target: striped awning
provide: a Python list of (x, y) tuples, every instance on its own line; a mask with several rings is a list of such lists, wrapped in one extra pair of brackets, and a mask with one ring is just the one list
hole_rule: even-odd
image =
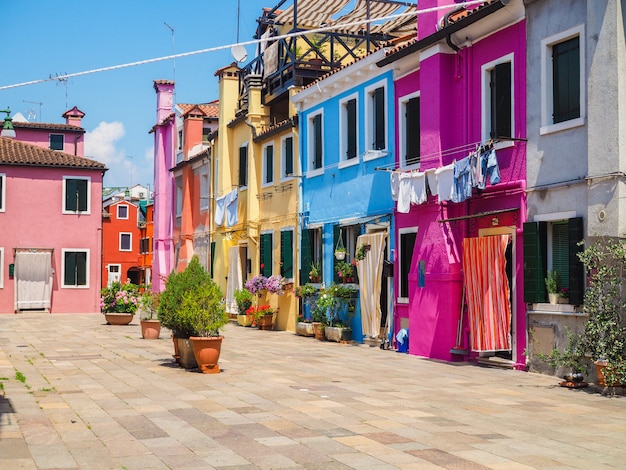
[(397, 14), (403, 13), (403, 16), (390, 20), (382, 24), (376, 25), (372, 25), (371, 31), (377, 33), (383, 33), (401, 36), (417, 32), (417, 4), (406, 8), (404, 11), (395, 13)]
[[(351, 0), (326, 0), (321, 2), (318, 0), (298, 0), (297, 18), (298, 26), (302, 27), (315, 28), (324, 23), (330, 23), (332, 16), (342, 10)], [(276, 17), (276, 21), (280, 23), (292, 24), (294, 17), (294, 6), (292, 4)]]
[[(369, 0), (369, 17), (370, 19), (388, 16), (392, 14), (401, 8), (401, 5), (397, 4), (374, 0)], [(342, 16), (337, 19), (334, 24), (340, 25), (343, 23), (350, 23), (357, 22), (361, 20), (367, 19), (367, 0), (357, 0), (356, 5), (352, 12)], [(363, 23), (339, 28), (343, 31), (355, 33), (362, 29), (366, 29), (366, 23)]]

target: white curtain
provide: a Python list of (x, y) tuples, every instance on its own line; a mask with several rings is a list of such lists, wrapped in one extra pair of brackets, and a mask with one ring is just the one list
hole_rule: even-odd
[(238, 313), (237, 304), (234, 297), (234, 292), (237, 290), (242, 288), (242, 270), (239, 253), (239, 247), (235, 246), (230, 248), (228, 254), (228, 275), (226, 293), (226, 311), (229, 313)]
[(22, 252), (15, 253), (15, 269), (14, 273), (15, 279), (15, 305), (14, 307), (16, 311), (23, 309), (50, 309), (51, 305), (52, 281), (52, 275), (51, 252)]
[(365, 234), (358, 237), (357, 242), (357, 249), (362, 246), (371, 246), (364, 259), (358, 262), (357, 267), (357, 272), (359, 277), (360, 299), (363, 333), (365, 335), (372, 338), (378, 338), (380, 333), (381, 315), (380, 299), (382, 280), (382, 271), (384, 255), (384, 245), (387, 234), (383, 232), (376, 232), (378, 233)]

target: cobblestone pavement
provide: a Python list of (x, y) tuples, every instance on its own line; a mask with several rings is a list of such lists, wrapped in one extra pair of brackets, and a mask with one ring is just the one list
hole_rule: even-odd
[(626, 397), (608, 397), (586, 390), (570, 390), (558, 386), (558, 378), (516, 371), (443, 363), (367, 346), (323, 342), (286, 332), (264, 331), (232, 325), (226, 326), (219, 375), (207, 375), (179, 368), (172, 360), (173, 344), (167, 332), (158, 340), (142, 340), (138, 318), (129, 326), (106, 326), (101, 315), (50, 315), (29, 313), (18, 315), (0, 315), (0, 376), (5, 398), (0, 399), (0, 469), (210, 469), (295, 468), (318, 469), (489, 469), (626, 468)]

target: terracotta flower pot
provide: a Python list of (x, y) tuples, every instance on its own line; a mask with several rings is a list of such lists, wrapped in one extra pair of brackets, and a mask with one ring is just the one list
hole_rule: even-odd
[(259, 320), (257, 320), (257, 325), (259, 329), (264, 330), (272, 330), (273, 328), (273, 314), (269, 314), (271, 315), (265, 315), (261, 316)]
[(180, 353), (179, 363), (183, 368), (188, 369), (192, 369), (198, 366), (195, 356), (192, 344), (189, 338), (176, 338), (178, 343), (179, 355)]
[(158, 339), (160, 335), (161, 325), (159, 320), (141, 320), (140, 322), (142, 334), (142, 339)]
[(134, 317), (133, 313), (105, 313), (105, 318), (108, 324), (113, 325), (126, 325), (130, 324)]
[(189, 337), (192, 345), (195, 358), (199, 368), (204, 374), (211, 374), (220, 373), (220, 369), (218, 362), (220, 355), (223, 336), (219, 336), (215, 337)]

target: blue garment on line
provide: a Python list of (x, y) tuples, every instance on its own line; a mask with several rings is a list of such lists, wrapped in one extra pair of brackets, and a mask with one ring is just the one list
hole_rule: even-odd
[(488, 176), (490, 179), (490, 184), (495, 185), (501, 181), (498, 163), (497, 160), (495, 148), (493, 148), (486, 152), (481, 155), (482, 181), (478, 186), (480, 189), (484, 189), (486, 184), (487, 178)]
[(472, 183), (471, 170), (472, 170), (470, 157), (469, 156), (454, 162), (454, 189), (452, 197), (452, 202), (462, 202), (471, 197), (472, 195)]

